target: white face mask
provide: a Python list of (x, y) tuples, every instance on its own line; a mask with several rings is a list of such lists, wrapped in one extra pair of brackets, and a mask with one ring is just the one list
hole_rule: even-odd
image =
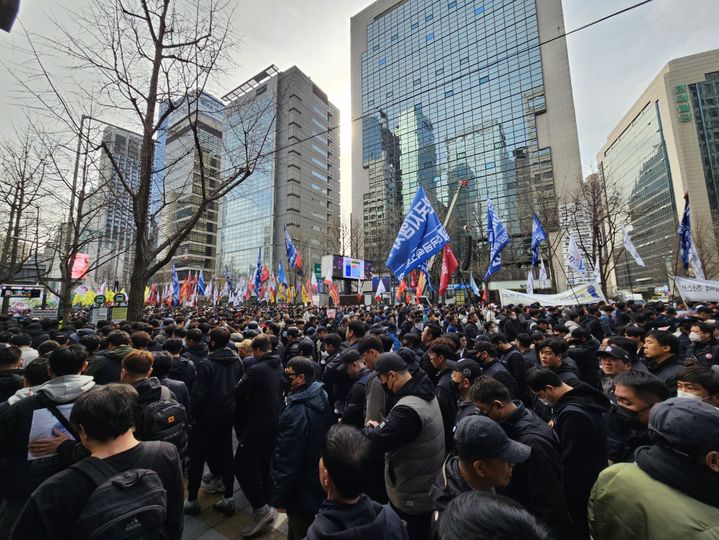
[(544, 405), (548, 407), (550, 407), (552, 406), (550, 402), (544, 398), (539, 398), (538, 396), (538, 400)]
[(692, 332), (689, 335), (690, 342), (691, 341), (695, 343), (698, 343), (702, 341), (702, 335), (697, 333)]
[(693, 399), (700, 400), (702, 399), (701, 397), (691, 393), (681, 390), (677, 390), (677, 398), (688, 398)]

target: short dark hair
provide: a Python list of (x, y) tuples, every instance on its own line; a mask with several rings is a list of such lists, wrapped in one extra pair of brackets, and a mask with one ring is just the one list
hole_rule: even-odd
[(177, 354), (181, 352), (183, 347), (182, 339), (171, 338), (166, 340), (162, 347), (163, 349), (171, 354)]
[(47, 357), (41, 356), (30, 362), (23, 370), (23, 374), (29, 386), (38, 386), (46, 382), (50, 379), (48, 372), (49, 361)]
[(215, 348), (222, 348), (226, 347), (229, 342), (231, 335), (231, 333), (229, 329), (225, 327), (216, 327), (211, 330), (209, 334), (209, 340), (214, 343)]
[(441, 327), (437, 324), (433, 324), (427, 323), (424, 328), (428, 331), (429, 334), (432, 339), (436, 339), (440, 337), (442, 335), (442, 331)]
[(252, 339), (251, 346), (253, 350), (259, 350), (262, 352), (268, 352), (272, 350), (272, 344), (271, 337), (266, 334), (259, 334)]
[(304, 357), (311, 357), (313, 353), (314, 347), (313, 342), (307, 339), (302, 339), (298, 344), (297, 348), (300, 355)]
[(696, 384), (700, 385), (712, 394), (719, 393), (719, 375), (711, 369), (700, 365), (695, 365), (691, 366), (687, 366), (678, 373), (676, 379), (679, 381)]
[(382, 343), (384, 350), (384, 352), (391, 352), (394, 345), (394, 340), (389, 336), (385, 334), (380, 334), (382, 335), (377, 336), (380, 340)]
[(152, 364), (152, 375), (158, 377), (164, 377), (168, 374), (172, 364), (173, 360), (171, 353), (164, 351), (159, 351), (153, 353), (154, 360)]
[(191, 341), (194, 343), (200, 343), (202, 340), (203, 333), (200, 329), (196, 328), (190, 328), (187, 332), (185, 337), (186, 341)]
[(364, 322), (357, 320), (351, 320), (348, 326), (348, 329), (351, 330), (354, 336), (359, 339), (365, 336), (367, 332), (367, 326)]
[(113, 383), (94, 388), (78, 397), (73, 406), (70, 415), (70, 421), (78, 430), (81, 425), (88, 437), (94, 440), (103, 442), (115, 439), (126, 432), (134, 426), (138, 411), (138, 392), (130, 385)]
[[(713, 324), (705, 322), (697, 321), (691, 324), (692, 327), (698, 327), (702, 333), (712, 334), (715, 328)], [(20, 345), (19, 343), (15, 343), (11, 338), (11, 343), (14, 343)], [(24, 335), (23, 333), (19, 335)], [(18, 337), (16, 335), (14, 338)]]
[(38, 353), (40, 356), (47, 355), (52, 352), (61, 348), (61, 344), (56, 341), (52, 340), (47, 340), (40, 344), (37, 348)]
[(548, 386), (552, 386), (556, 388), (562, 386), (562, 382), (558, 375), (552, 371), (544, 368), (535, 367), (528, 369), (526, 376), (527, 384), (530, 389), (534, 391), (544, 390)]
[(0, 365), (6, 365), (17, 364), (21, 360), (22, 356), (22, 351), (15, 345), (11, 345), (0, 348)]
[(568, 349), (568, 344), (564, 339), (549, 338), (551, 339), (546, 339), (539, 344), (536, 349), (538, 354), (543, 348), (548, 348), (553, 351), (554, 355), (561, 355), (565, 353)]
[(328, 471), (334, 485), (340, 495), (346, 499), (352, 499), (359, 496), (363, 490), (366, 481), (367, 467), (370, 455), (370, 442), (356, 427), (345, 424), (334, 424), (327, 432), (322, 451), (322, 458), (325, 467)]
[(516, 502), (504, 496), (472, 490), (461, 494), (450, 501), (445, 509), (439, 522), (438, 535), (444, 540), (465, 540), (470, 538), (474, 540), (488, 540), (518, 538), (525, 540), (550, 540), (554, 538), (553, 534), (525, 508)]
[(632, 371), (633, 372), (623, 373), (618, 375), (612, 380), (615, 387), (619, 385), (624, 386), (631, 389), (639, 398), (648, 403), (654, 403), (666, 400), (671, 396), (670, 388), (661, 380), (653, 375), (644, 372)]
[(120, 330), (112, 330), (107, 337), (107, 343), (115, 347), (126, 345), (129, 345), (130, 341), (130, 336), (127, 332)]
[(429, 347), (429, 351), (437, 355), (442, 357), (446, 360), (455, 360), (456, 358), (455, 350), (449, 344), (442, 342), (436, 342), (436, 341)]
[(670, 353), (675, 355), (679, 353), (680, 344), (678, 338), (668, 331), (652, 330), (645, 337), (652, 337), (662, 346), (670, 346)]
[(55, 376), (71, 375), (78, 374), (81, 370), (88, 357), (88, 353), (84, 346), (75, 344), (65, 348), (61, 348), (53, 352), (49, 356), (49, 367)]
[(509, 341), (505, 335), (501, 333), (497, 332), (498, 333), (493, 333), (489, 335), (490, 341), (495, 345), (499, 344), (500, 343), (509, 343)]
[(26, 346), (30, 346), (32, 343), (32, 339), (30, 335), (24, 333), (20, 333), (12, 336), (9, 341), (10, 345), (15, 345), (19, 347)]
[(151, 341), (151, 336), (147, 332), (143, 331), (136, 331), (131, 336), (131, 341), (133, 348), (138, 348), (138, 349), (147, 347)]
[(485, 376), (479, 376), (472, 384), (469, 391), (469, 396), (471, 401), (485, 404), (489, 404), (495, 401), (500, 401), (503, 403), (510, 403), (512, 400), (511, 394), (504, 384), (494, 378)]
[(521, 334), (517, 334), (516, 338), (515, 338), (518, 343), (523, 347), (527, 348), (531, 346), (533, 342), (532, 343), (532, 339), (530, 335), (526, 333), (519, 333)]
[(323, 344), (331, 346), (335, 348), (340, 348), (342, 342), (342, 338), (339, 334), (333, 333), (329, 333), (323, 340)]
[(583, 342), (589, 339), (591, 335), (589, 331), (583, 328), (575, 328), (571, 333), (571, 338), (579, 340)]
[(287, 368), (292, 368), (295, 373), (304, 375), (305, 380), (308, 384), (314, 380), (314, 376), (315, 370), (313, 361), (307, 358), (301, 357), (293, 357), (287, 364)]
[(101, 344), (100, 337), (93, 333), (89, 333), (91, 334), (86, 334), (80, 337), (79, 342), (87, 349), (89, 354), (96, 352), (99, 348)]
[(358, 351), (361, 355), (371, 350), (374, 350), (380, 353), (385, 352), (383, 344), (381, 340), (377, 336), (373, 335), (369, 335), (362, 338), (358, 343)]
[(643, 327), (633, 324), (629, 324), (624, 329), (624, 335), (628, 337), (634, 337), (639, 338), (643, 340), (647, 334)]
[(122, 362), (122, 368), (134, 375), (144, 375), (152, 368), (154, 360), (153, 353), (147, 351), (133, 350), (123, 357)]

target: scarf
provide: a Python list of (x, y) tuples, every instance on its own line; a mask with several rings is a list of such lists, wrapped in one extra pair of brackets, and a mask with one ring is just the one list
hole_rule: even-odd
[(648, 447), (641, 447), (636, 451), (635, 460), (640, 469), (653, 479), (680, 491), (686, 495), (704, 503), (719, 508), (719, 476), (713, 474), (703, 465), (693, 462), (690, 458), (659, 444)]

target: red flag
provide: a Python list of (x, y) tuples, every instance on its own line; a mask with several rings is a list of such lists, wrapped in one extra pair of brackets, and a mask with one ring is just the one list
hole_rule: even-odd
[(337, 285), (334, 284), (330, 286), (329, 294), (333, 301), (335, 307), (340, 305), (340, 301), (339, 290)]
[(396, 294), (396, 300), (397, 302), (401, 302), (403, 297), (403, 294), (407, 288), (406, 280), (402, 279), (398, 287)]
[(452, 252), (448, 244), (446, 244), (443, 249), (443, 255), (441, 275), (439, 290), (439, 295), (444, 295), (448, 287), (449, 283), (451, 277), (458, 267), (458, 262)]
[(182, 285), (180, 289), (179, 299), (180, 303), (184, 302), (185, 300), (189, 299), (191, 283), (190, 272), (188, 274)]
[(263, 267), (261, 277), (261, 281), (264, 282), (268, 280), (269, 278), (269, 272), (266, 265), (263, 265)]

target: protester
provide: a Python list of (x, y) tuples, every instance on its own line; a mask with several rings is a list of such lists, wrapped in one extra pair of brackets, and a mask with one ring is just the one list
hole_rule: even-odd
[(319, 481), (318, 465), (326, 432), (334, 421), (331, 409), (322, 382), (314, 380), (315, 370), (312, 360), (294, 357), (285, 366), (284, 383), (288, 393), (285, 402), (285, 406), (280, 414), (277, 438), (272, 456), (271, 471), (272, 484), (271, 503), (277, 510), (287, 513), (288, 525), (288, 540), (300, 540), (304, 538), (324, 498), (323, 491)]
[(171, 391), (175, 398), (184, 408), (189, 418), (191, 415), (191, 405), (189, 392), (184, 382), (168, 378), (168, 374), (173, 362), (172, 356), (167, 352), (162, 351), (153, 353), (154, 360), (152, 364), (152, 375), (157, 378), (161, 385), (167, 388)]
[(452, 427), (452, 449), (454, 445), (454, 434), (457, 424), (465, 417), (477, 414), (476, 406), (470, 395), (470, 390), (475, 380), (481, 376), (482, 370), (477, 362), (469, 358), (465, 358), (458, 361), (455, 365), (452, 374), (452, 381), (455, 386), (460, 397), (456, 419), (455, 426)]
[(719, 370), (708, 369), (702, 366), (688, 366), (681, 370), (677, 375), (677, 384), (678, 386), (677, 397), (698, 399), (719, 409)]
[(655, 405), (649, 413), (649, 428), (653, 441), (651, 446), (640, 448), (636, 454), (636, 462), (616, 464), (602, 472), (593, 488), (589, 505), (589, 522), (593, 540), (646, 540), (662, 538), (690, 539), (712, 538), (719, 529), (719, 410), (696, 399), (674, 398)]
[(663, 381), (669, 388), (672, 395), (676, 395), (677, 389), (677, 383), (676, 376), (683, 366), (677, 358), (679, 351), (679, 341), (671, 332), (655, 330), (648, 333), (644, 341), (643, 350), (647, 360), (647, 368), (649, 372)]
[(96, 356), (96, 361), (88, 371), (88, 375), (93, 377), (95, 382), (101, 385), (118, 382), (120, 381), (121, 364), (122, 360), (127, 354), (133, 350), (130, 346), (130, 336), (127, 332), (119, 330), (114, 330), (107, 336), (107, 350), (99, 352)]
[(509, 391), (513, 398), (517, 397), (517, 388), (515, 380), (503, 364), (499, 361), (496, 347), (489, 342), (478, 341), (474, 347), (475, 357), (482, 368), (484, 376), (493, 378), (501, 382)]
[(23, 387), (22, 352), (19, 347), (2, 343), (0, 346), (0, 403), (7, 400)]
[(453, 447), (453, 429), (456, 422), (458, 395), (452, 383), (452, 378), (453, 368), (456, 363), (456, 355), (452, 346), (446, 341), (439, 339), (433, 342), (428, 351), (428, 355), (431, 363), (437, 374), (437, 383), (435, 387), (435, 392), (442, 416), (445, 436), (445, 448), (447, 452)]
[(694, 322), (691, 327), (689, 338), (691, 345), (687, 353), (687, 358), (705, 367), (711, 367), (712, 365), (719, 364), (719, 357), (716, 350), (717, 342), (714, 336), (715, 325), (707, 322)]
[(38, 351), (32, 347), (32, 339), (30, 335), (22, 333), (11, 336), (8, 344), (16, 346), (20, 349), (22, 354), (23, 368), (25, 367), (39, 356)]
[(545, 340), (537, 346), (541, 367), (553, 372), (566, 384), (573, 387), (577, 385), (581, 382), (578, 376), (578, 370), (574, 361), (568, 357), (564, 356), (568, 349), (568, 345), (565, 341), (554, 338)]
[(366, 388), (371, 372), (365, 364), (359, 352), (351, 348), (343, 354), (342, 358), (348, 377), (354, 381), (354, 383), (348, 395), (342, 417), (342, 423), (360, 428), (365, 425), (366, 400)]
[[(172, 356), (172, 362), (168, 374), (168, 378), (184, 383), (190, 393), (192, 388), (197, 375), (195, 362), (188, 357), (182, 355), (183, 349), (183, 345), (182, 340), (175, 338), (171, 338), (166, 340), (161, 348)], [(202, 363), (207, 357), (207, 353), (197, 362)], [(189, 355), (186, 351), (185, 355)], [(205, 349), (206, 351), (206, 345), (204, 344)]]
[[(162, 537), (178, 540), (182, 537), (183, 525), (182, 503), (184, 490), (179, 455), (174, 445), (164, 442), (139, 442), (133, 435), (137, 392), (128, 385), (110, 384), (86, 392), (77, 398), (72, 408), (69, 421), (77, 432), (83, 445), (92, 454), (87, 459), (47, 479), (34, 491), (21, 513), (10, 536), (12, 540), (87, 538), (89, 534), (102, 530), (101, 537), (116, 538), (127, 535), (129, 531), (149, 537)], [(113, 481), (126, 482), (124, 490), (114, 487)]]

